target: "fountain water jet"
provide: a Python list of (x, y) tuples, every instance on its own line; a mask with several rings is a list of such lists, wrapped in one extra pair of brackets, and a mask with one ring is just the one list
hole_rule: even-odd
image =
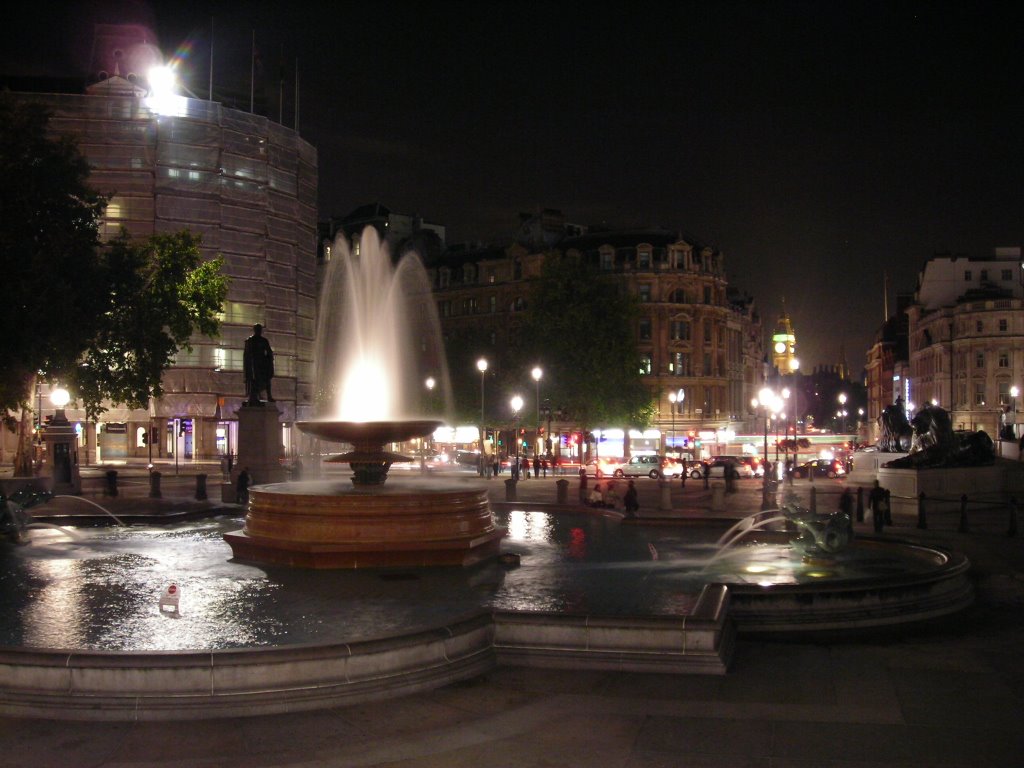
[(315, 568), (357, 568), (390, 565), (469, 565), (496, 555), (504, 532), (496, 527), (485, 489), (409, 480), (384, 487), (391, 464), (413, 459), (386, 449), (387, 444), (428, 436), (443, 422), (416, 411), (422, 383), (428, 374), (440, 382), (445, 398), (450, 391), (439, 324), (429, 281), (418, 254), (406, 253), (395, 265), (373, 227), (367, 227), (353, 252), (340, 234), (330, 252), (318, 309), (316, 397), (323, 417), (296, 423), (300, 430), (326, 441), (349, 443), (353, 449), (326, 460), (349, 463), (353, 471), (351, 488), (328, 482), (272, 484), (252, 487), (244, 530), (224, 535), (238, 559)]

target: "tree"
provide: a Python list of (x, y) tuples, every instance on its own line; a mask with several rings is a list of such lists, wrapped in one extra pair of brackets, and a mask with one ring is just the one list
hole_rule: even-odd
[(219, 331), (218, 314), (227, 295), (227, 279), (221, 274), (222, 258), (204, 261), (199, 250), (200, 239), (187, 231), (155, 235), (143, 241), (132, 241), (125, 232), (112, 242), (106, 254), (109, 276), (109, 309), (99, 318), (88, 344), (69, 378), (90, 419), (95, 419), (103, 412), (105, 400), (138, 408), (146, 407), (150, 397), (159, 397), (162, 393), (161, 378), (180, 348), (191, 349), (190, 339), (195, 332), (214, 337)]
[(531, 288), (517, 352), (517, 369), (527, 370), (539, 362), (544, 370), (545, 397), (584, 429), (615, 424), (641, 428), (649, 424), (654, 411), (652, 395), (642, 380), (640, 357), (636, 343), (635, 326), (638, 310), (635, 300), (622, 294), (616, 282), (607, 279), (577, 256), (553, 252), (546, 256), (540, 277)]
[[(94, 320), (107, 308), (107, 298), (103, 289), (107, 275), (98, 252), (98, 222), (107, 201), (87, 185), (89, 166), (70, 139), (47, 136), (48, 113), (38, 105), (21, 103), (7, 93), (0, 95), (0, 255), (6, 295), (0, 306), (0, 326), (3, 330), (0, 373), (0, 410), (8, 427), (14, 424), (13, 412), (22, 411), (19, 447), (27, 447), (32, 411), (28, 406), (38, 374), (70, 369), (88, 342)], [(29, 467), (28, 458), (20, 449), (15, 468), (20, 475)]]
[(19, 447), (15, 460), (15, 474), (30, 474), (31, 399), (38, 379), (69, 385), (93, 419), (101, 412), (103, 399), (137, 406), (160, 394), (160, 376), (180, 346), (187, 346), (192, 333), (216, 334), (218, 327), (216, 314), (226, 294), (226, 279), (220, 275), (220, 260), (201, 261), (197, 239), (187, 233), (154, 236), (144, 243), (132, 243), (124, 234), (105, 247), (98, 240), (98, 224), (107, 201), (88, 186), (89, 166), (70, 138), (47, 135), (48, 115), (43, 108), (0, 93), (0, 251), (6, 291), (0, 306), (0, 326), (4, 332), (0, 356), (0, 412), (9, 428), (20, 410)]

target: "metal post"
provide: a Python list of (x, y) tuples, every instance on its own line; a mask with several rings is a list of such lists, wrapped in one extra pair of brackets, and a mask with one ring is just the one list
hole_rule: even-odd
[(810, 503), (809, 508), (812, 513), (817, 513), (817, 491), (816, 487), (811, 487), (810, 492)]
[(967, 504), (968, 498), (966, 494), (962, 494), (960, 500), (960, 520), (958, 530), (961, 533), (968, 533), (969, 529), (967, 517)]

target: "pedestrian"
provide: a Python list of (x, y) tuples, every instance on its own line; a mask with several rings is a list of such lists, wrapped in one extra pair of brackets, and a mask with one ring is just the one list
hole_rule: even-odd
[(844, 515), (851, 520), (853, 519), (853, 496), (849, 487), (846, 487), (841, 493), (839, 501), (839, 511)]
[(628, 518), (635, 518), (639, 508), (637, 491), (633, 480), (629, 480), (628, 487), (623, 498), (625, 511)]
[(869, 508), (872, 513), (873, 528), (876, 533), (881, 533), (886, 522), (886, 491), (880, 487), (879, 481), (876, 478), (874, 485), (869, 494)]
[(530, 464), (529, 460), (524, 456), (520, 461), (520, 472), (524, 480), (529, 479), (530, 473)]
[(546, 480), (549, 465), (548, 458), (543, 459), (541, 464), (543, 473), (543, 476)]
[(246, 466), (240, 473), (237, 479), (236, 496), (236, 503), (242, 505), (247, 505), (249, 498), (249, 486), (252, 481)]
[(301, 479), (303, 470), (303, 465), (300, 457), (296, 457), (295, 461), (292, 467), (292, 479), (297, 481)]
[(533, 474), (535, 478), (539, 478), (541, 474), (541, 462), (539, 457), (536, 454), (533, 459)]
[(500, 473), (500, 461), (497, 455), (495, 455), (493, 461), (493, 466), (492, 468), (493, 474), (496, 478)]
[(590, 493), (588, 499), (589, 506), (594, 507), (604, 507), (604, 495), (601, 483), (596, 483)]

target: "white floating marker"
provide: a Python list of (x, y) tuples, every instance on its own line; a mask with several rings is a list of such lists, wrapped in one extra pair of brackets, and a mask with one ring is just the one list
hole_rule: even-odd
[(170, 584), (159, 599), (159, 609), (162, 613), (168, 610), (175, 614), (179, 613), (179, 608), (180, 590), (176, 584)]

